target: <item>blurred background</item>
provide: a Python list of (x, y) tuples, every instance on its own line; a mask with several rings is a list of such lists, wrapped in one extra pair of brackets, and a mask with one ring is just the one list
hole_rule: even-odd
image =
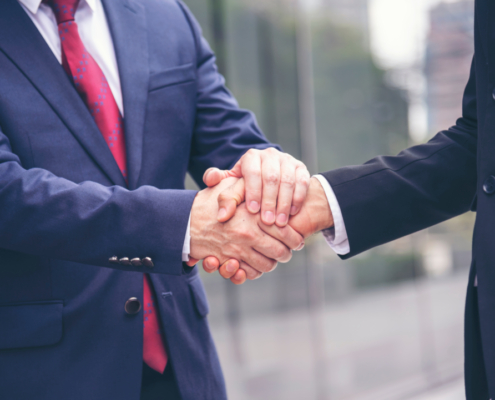
[[(469, 264), (473, 215), (466, 215), (378, 248), (343, 263), (318, 235), (310, 239), (304, 251), (295, 254), (293, 260), (257, 281), (237, 287), (215, 275), (202, 274), (212, 310), (209, 318), (227, 381), (230, 400), (370, 399), (463, 400), (463, 310)], [(313, 173), (364, 162), (378, 154), (395, 154), (405, 147), (426, 141), (439, 130), (452, 126), (461, 114), (461, 101), (473, 53), (473, 0), (185, 0), (202, 26), (205, 36), (217, 54), (219, 68), (242, 107), (254, 111), (267, 137), (304, 162)]]

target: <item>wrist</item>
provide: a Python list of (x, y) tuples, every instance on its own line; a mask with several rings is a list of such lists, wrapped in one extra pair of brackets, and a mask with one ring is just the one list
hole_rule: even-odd
[(311, 217), (313, 221), (314, 232), (318, 232), (333, 227), (334, 223), (332, 212), (325, 192), (320, 182), (316, 177), (311, 177), (308, 193), (308, 200), (310, 203)]
[(206, 202), (202, 192), (199, 192), (194, 201), (191, 209), (189, 230), (190, 236), (190, 250), (189, 254), (191, 258), (198, 259), (203, 259), (205, 256), (205, 245), (204, 241), (205, 235), (204, 229), (207, 224), (205, 217), (207, 213), (205, 209)]

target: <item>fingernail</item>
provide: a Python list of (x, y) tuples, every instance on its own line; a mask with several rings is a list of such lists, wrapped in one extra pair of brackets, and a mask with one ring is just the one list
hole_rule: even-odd
[(218, 219), (222, 219), (226, 216), (227, 212), (225, 208), (220, 208), (218, 212)]
[(260, 206), (258, 202), (256, 201), (251, 201), (249, 204), (250, 211), (256, 213), (259, 211)]
[(287, 215), (283, 213), (282, 213), (277, 216), (277, 224), (280, 225), (285, 225), (287, 221)]
[(293, 215), (297, 213), (297, 207), (293, 206), (291, 208), (291, 215)]
[(231, 273), (235, 272), (235, 266), (234, 264), (229, 262), (228, 264), (227, 262), (226, 268), (227, 272)]
[(298, 248), (294, 250), (298, 251), (302, 250), (305, 246), (305, 242), (302, 242)]
[(272, 211), (266, 211), (264, 214), (264, 219), (266, 223), (273, 223), (275, 219), (274, 214)]

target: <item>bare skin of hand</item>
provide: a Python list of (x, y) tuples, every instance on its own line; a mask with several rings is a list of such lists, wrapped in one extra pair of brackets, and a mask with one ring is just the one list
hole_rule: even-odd
[(308, 193), (306, 200), (301, 209), (301, 211), (290, 219), (289, 224), (292, 227), (305, 238), (310, 236), (325, 229), (331, 228), (334, 224), (333, 217), (325, 192), (318, 179), (312, 177), (310, 183)]
[[(281, 227), (286, 226), (291, 215), (295, 215), (300, 211), (307, 194), (310, 179), (310, 175), (305, 165), (287, 153), (283, 153), (274, 148), (263, 149), (265, 150), (250, 149), (231, 170), (220, 170), (216, 168), (211, 168), (206, 171), (203, 180), (208, 187), (214, 186), (227, 177), (245, 178), (245, 200), (248, 210), (254, 214), (260, 212), (262, 221), (267, 225), (275, 224)], [(219, 218), (225, 222), (234, 215), (235, 211), (219, 207)]]
[[(291, 217), (289, 221), (289, 226), (306, 238), (325, 229), (331, 228), (334, 223), (330, 207), (324, 190), (319, 181), (315, 178), (311, 178), (306, 199), (301, 209), (297, 215)], [(244, 199), (241, 193), (244, 193), (243, 183), (241, 179), (223, 193), (219, 201), (220, 205), (228, 209), (236, 208), (238, 204), (243, 203)], [(204, 262), (205, 268), (211, 273), (219, 270), (220, 274), (225, 277), (230, 277), (227, 273), (227, 264), (237, 262), (234, 260), (230, 260), (222, 265), (219, 262), (215, 257), (208, 257)], [(241, 284), (245, 282), (234, 279), (233, 282), (237, 284)], [(302, 246), (296, 250), (300, 250), (305, 246)], [(234, 268), (235, 264), (230, 267)]]
[[(213, 188), (202, 190), (196, 197), (191, 212), (191, 257), (197, 260), (212, 256), (224, 265), (219, 269), (224, 273), (222, 276), (233, 279), (234, 284), (243, 280), (243, 271), (247, 279), (257, 279), (265, 272), (273, 271), (278, 262), (288, 262), (292, 256), (291, 249), (297, 249), (303, 242), (303, 237), (288, 226), (281, 228), (274, 226), (267, 226), (262, 223), (259, 214), (253, 215), (247, 209), (245, 204), (239, 206), (234, 217), (225, 223), (217, 221), (218, 203), (217, 199), (220, 193), (237, 182), (237, 178), (228, 178)], [(231, 272), (237, 265), (241, 270)], [(206, 271), (210, 264), (206, 261)], [(230, 259), (232, 263), (227, 263)]]

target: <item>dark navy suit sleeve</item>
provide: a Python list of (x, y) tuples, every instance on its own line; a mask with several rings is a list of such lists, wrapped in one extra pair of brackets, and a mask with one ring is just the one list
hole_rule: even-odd
[(470, 205), (474, 204), (477, 182), (476, 166), (477, 134), (476, 80), (473, 61), (470, 77), (463, 98), (463, 115), (451, 129), (439, 132), (429, 143), (409, 148), (395, 157), (378, 157), (360, 166), (351, 166), (323, 173), (333, 188), (340, 206), (348, 235), (351, 252), (343, 258), (348, 258), (374, 247), (423, 229), (469, 211)]
[(182, 273), (182, 251), (188, 217), (196, 192), (180, 190), (160, 190), (146, 185), (132, 192), (119, 186), (109, 188), (93, 182), (74, 183), (40, 168), (24, 169), (17, 155), (13, 153), (7, 136), (0, 129), (0, 208), (0, 238), (1, 248), (44, 257), (132, 271), (137, 268), (111, 264), (108, 259), (113, 256), (124, 257), (152, 257), (156, 267), (145, 271), (150, 272), (178, 275)]
[(273, 147), (280, 149), (277, 145), (271, 144), (262, 133), (252, 112), (239, 108), (235, 99), (226, 87), (224, 78), (218, 71), (214, 54), (207, 42), (203, 37), (199, 25), (185, 4), (179, 2), (190, 25), (195, 39), (197, 50), (197, 81), (198, 85), (196, 122), (191, 151), (189, 171), (196, 182), (203, 188), (202, 177), (207, 168), (214, 167), (225, 169), (230, 169), (245, 152), (251, 148), (262, 149)]

